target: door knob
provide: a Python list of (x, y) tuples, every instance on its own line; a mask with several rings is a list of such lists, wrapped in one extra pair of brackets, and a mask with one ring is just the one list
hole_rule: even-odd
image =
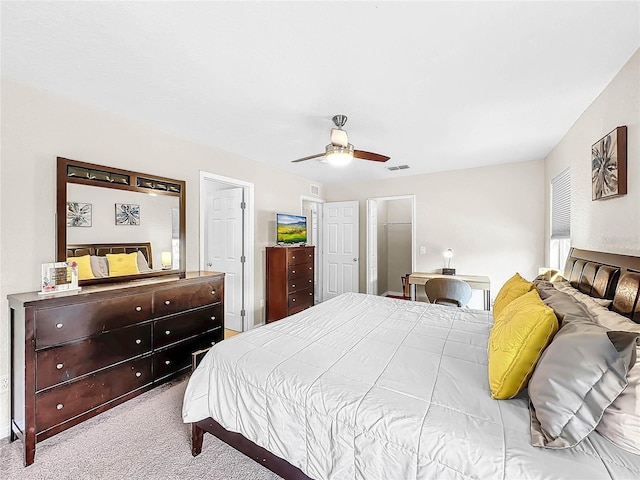
[(353, 258), (353, 261), (356, 262), (357, 262), (357, 258)]

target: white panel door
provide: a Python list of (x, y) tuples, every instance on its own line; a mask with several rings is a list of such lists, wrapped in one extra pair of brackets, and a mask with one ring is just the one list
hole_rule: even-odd
[(225, 328), (237, 331), (243, 331), (243, 324), (241, 314), (243, 306), (243, 265), (242, 261), (243, 251), (243, 242), (242, 231), (243, 227), (242, 210), (243, 188), (235, 188), (226, 190), (214, 191), (209, 200), (209, 205), (207, 223), (208, 232), (207, 259), (207, 267), (215, 271), (225, 272)]
[(322, 227), (323, 243), (323, 280), (324, 284), (323, 295), (323, 302), (342, 293), (359, 291), (359, 267), (358, 263), (359, 247), (359, 204), (356, 200), (347, 202), (330, 202), (323, 204), (323, 223)]
[(370, 198), (367, 202), (367, 213), (368, 217), (367, 222), (368, 231), (367, 240), (367, 294), (378, 295), (378, 273), (377, 271), (378, 263), (377, 226), (377, 201)]

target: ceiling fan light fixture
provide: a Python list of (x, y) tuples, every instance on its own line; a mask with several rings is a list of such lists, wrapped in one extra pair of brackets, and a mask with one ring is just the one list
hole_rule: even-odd
[(353, 159), (354, 149), (352, 144), (348, 144), (346, 147), (330, 144), (325, 147), (325, 157), (328, 163), (333, 166), (340, 167), (348, 165)]

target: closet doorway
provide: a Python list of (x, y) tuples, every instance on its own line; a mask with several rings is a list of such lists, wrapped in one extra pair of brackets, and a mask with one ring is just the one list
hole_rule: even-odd
[(240, 332), (254, 328), (254, 187), (253, 183), (200, 171), (200, 269), (225, 272), (225, 329), (229, 331)]
[(385, 296), (404, 297), (402, 277), (414, 271), (416, 262), (415, 240), (415, 194), (398, 196), (371, 198), (367, 199), (367, 217), (366, 226), (367, 248), (366, 282), (368, 294)]

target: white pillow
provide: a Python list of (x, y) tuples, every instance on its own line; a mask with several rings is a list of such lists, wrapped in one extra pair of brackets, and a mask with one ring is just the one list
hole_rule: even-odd
[(144, 255), (141, 251), (137, 250), (137, 263), (138, 269), (140, 273), (147, 273), (153, 271), (149, 267), (146, 259)]

